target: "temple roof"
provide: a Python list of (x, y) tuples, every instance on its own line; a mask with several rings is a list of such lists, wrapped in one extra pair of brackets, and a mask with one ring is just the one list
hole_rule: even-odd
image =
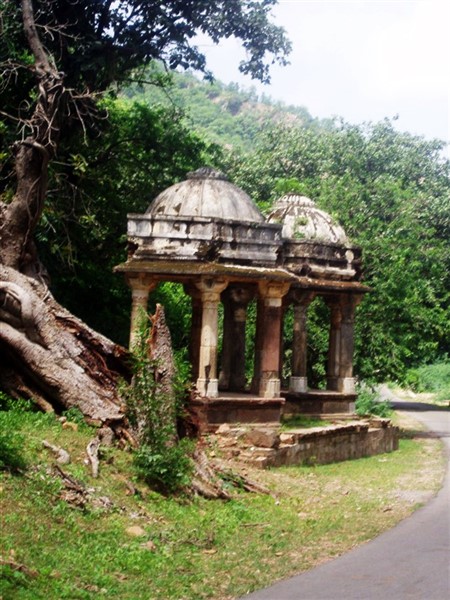
[(244, 191), (228, 181), (224, 174), (209, 167), (204, 167), (188, 174), (187, 179), (166, 189), (155, 198), (146, 211), (147, 215), (155, 217), (159, 215), (185, 218), (186, 217), (200, 217), (218, 219), (229, 221), (263, 223), (264, 217), (248, 195)]
[(313, 241), (336, 244), (344, 246), (348, 245), (348, 240), (344, 230), (339, 224), (335, 222), (329, 214), (318, 208), (312, 200), (306, 197), (294, 193), (290, 193), (285, 195), (275, 202), (272, 210), (267, 219), (269, 223), (281, 223), (283, 226), (282, 233), (282, 237), (286, 239), (309, 241)]

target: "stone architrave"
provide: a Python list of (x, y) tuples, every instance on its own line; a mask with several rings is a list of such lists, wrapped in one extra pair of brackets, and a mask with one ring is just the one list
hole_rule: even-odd
[(245, 362), (245, 339), (247, 312), (247, 308), (250, 301), (254, 295), (254, 291), (247, 287), (233, 285), (228, 287), (222, 294), (222, 300), (224, 308), (223, 339), (221, 369), (219, 377), (219, 389), (243, 392), (246, 385)]
[(307, 392), (307, 313), (308, 307), (315, 296), (314, 292), (299, 290), (295, 290), (290, 294), (289, 298), (293, 303), (294, 318), (293, 329), (292, 364), (292, 370), (289, 382), (289, 391), (293, 393)]
[(259, 295), (257, 325), (255, 368), (255, 376), (252, 384), (253, 388), (258, 387), (259, 397), (275, 398), (280, 396), (280, 348), (282, 317), (282, 299), (289, 290), (290, 284), (285, 282), (259, 281)]
[(228, 282), (223, 280), (210, 278), (194, 283), (200, 292), (202, 307), (202, 319), (200, 345), (198, 367), (197, 390), (201, 397), (218, 397), (217, 360), (218, 330), (218, 308), (220, 300), (220, 294), (226, 287)]
[(140, 322), (140, 316), (142, 312), (147, 313), (147, 309), (149, 294), (155, 289), (158, 284), (158, 280), (152, 277), (141, 274), (127, 274), (126, 280), (131, 290), (132, 298), (132, 302), (130, 322), (130, 334), (129, 347), (131, 351), (135, 344)]

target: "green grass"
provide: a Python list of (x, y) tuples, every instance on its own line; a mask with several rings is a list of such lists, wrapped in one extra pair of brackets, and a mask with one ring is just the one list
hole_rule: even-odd
[[(402, 493), (417, 490), (435, 491), (439, 485), (443, 461), (439, 441), (431, 439), (402, 439), (399, 452), (355, 461), (315, 467), (293, 467), (253, 472), (252, 476), (271, 489), (272, 495), (238, 493), (229, 502), (163, 497), (136, 480), (131, 454), (114, 448), (106, 451), (98, 480), (92, 479), (84, 463), (84, 448), (95, 431), (83, 425), (76, 431), (64, 429), (54, 417), (21, 411), (15, 417), (15, 426), (23, 436), (23, 456), (29, 467), (24, 475), (2, 472), (0, 481), (2, 555), (37, 572), (35, 577), (5, 567), (0, 586), (0, 595), (5, 600), (117, 598), (121, 600), (228, 599), (266, 585), (279, 578), (307, 569), (327, 557), (339, 554), (386, 529), (411, 512), (418, 503), (401, 500)], [(73, 462), (63, 468), (92, 489), (92, 498), (109, 497), (113, 504), (111, 509), (97, 508), (91, 501), (84, 510), (73, 508), (60, 498), (61, 483), (51, 469), (52, 457), (42, 446), (43, 438), (70, 451)], [(135, 524), (142, 527), (143, 536), (133, 537), (126, 530)], [(133, 481), (141, 495), (128, 495), (127, 479)]]
[(323, 427), (331, 424), (331, 422), (318, 418), (305, 416), (300, 414), (283, 419), (282, 426), (282, 430), (287, 430), (297, 428), (306, 428)]

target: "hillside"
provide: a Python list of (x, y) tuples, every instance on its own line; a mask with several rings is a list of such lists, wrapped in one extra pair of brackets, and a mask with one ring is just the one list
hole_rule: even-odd
[(254, 88), (244, 89), (234, 82), (227, 85), (217, 80), (212, 82), (202, 81), (191, 73), (182, 73), (174, 72), (171, 78), (172, 84), (163, 90), (159, 84), (161, 74), (150, 74), (149, 79), (157, 82), (140, 85), (135, 84), (128, 88), (124, 95), (135, 100), (142, 100), (150, 105), (161, 104), (181, 109), (185, 114), (186, 125), (210, 142), (226, 146), (238, 147), (243, 150), (250, 150), (256, 137), (269, 122), (282, 125), (295, 124), (306, 128), (317, 127), (320, 122), (312, 117), (306, 108), (286, 105), (267, 96), (259, 96)]

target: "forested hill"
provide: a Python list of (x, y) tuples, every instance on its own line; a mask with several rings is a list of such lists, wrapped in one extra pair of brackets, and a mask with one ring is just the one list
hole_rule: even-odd
[(217, 80), (213, 81), (201, 80), (192, 74), (174, 72), (171, 77), (171, 84), (163, 88), (157, 85), (162, 75), (149, 75), (156, 81), (147, 85), (131, 85), (123, 95), (134, 100), (146, 102), (150, 105), (161, 104), (168, 107), (172, 106), (182, 110), (186, 116), (186, 124), (210, 142), (236, 147), (245, 150), (249, 150), (264, 127), (270, 122), (281, 124), (290, 124), (302, 127), (316, 127), (320, 125), (319, 121), (313, 118), (306, 108), (289, 105), (276, 101), (265, 95), (259, 96), (254, 87), (242, 88), (236, 83), (225, 84)]

